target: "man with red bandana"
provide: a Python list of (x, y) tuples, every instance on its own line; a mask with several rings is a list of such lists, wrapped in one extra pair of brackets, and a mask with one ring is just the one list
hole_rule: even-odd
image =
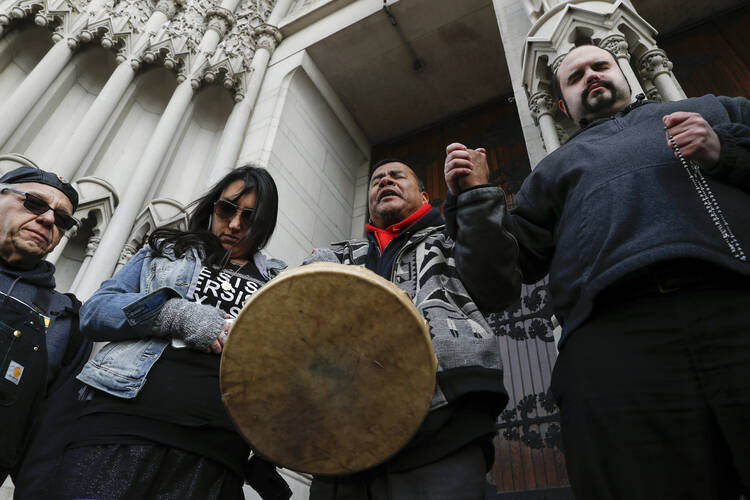
[[(517, 247), (494, 237), (502, 228), (504, 197), (500, 196), (462, 208), (460, 227), (455, 241), (444, 233), (444, 222), (439, 212), (428, 203), (428, 195), (413, 169), (401, 160), (387, 159), (376, 164), (370, 178), (368, 196), (370, 222), (366, 225), (367, 239), (350, 240), (316, 252), (304, 262), (325, 261), (364, 266), (396, 284), (408, 294), (429, 325), (433, 348), (438, 360), (437, 384), (430, 411), (414, 438), (398, 453), (385, 463), (366, 471), (347, 476), (314, 478), (309, 499), (368, 500), (407, 500), (441, 498), (456, 500), (484, 500), (486, 488), (485, 475), (495, 457), (492, 442), (496, 418), (509, 399), (503, 385), (502, 366), (497, 342), (482, 312), (499, 311), (518, 298), (520, 291), (520, 273), (515, 267)], [(481, 280), (482, 269), (465, 266), (476, 288), (467, 289), (456, 267), (456, 261), (490, 261), (512, 279), (500, 281)], [(471, 219), (483, 220), (495, 216), (497, 224), (472, 228)], [(492, 296), (492, 301), (485, 303), (476, 302), (475, 296)]]

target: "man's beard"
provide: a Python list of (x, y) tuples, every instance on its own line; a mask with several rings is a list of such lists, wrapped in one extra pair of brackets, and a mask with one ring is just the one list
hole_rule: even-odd
[(388, 227), (401, 221), (407, 217), (402, 215), (402, 209), (392, 209), (384, 211), (379, 214), (383, 225), (383, 229)]
[[(612, 82), (604, 80), (599, 80), (586, 87), (581, 95), (581, 100), (584, 110), (589, 114), (598, 112), (609, 108), (617, 101), (618, 97), (617, 90)], [(610, 91), (610, 95), (608, 98), (600, 97), (595, 100), (593, 104), (589, 102), (588, 97), (592, 85), (598, 85)]]

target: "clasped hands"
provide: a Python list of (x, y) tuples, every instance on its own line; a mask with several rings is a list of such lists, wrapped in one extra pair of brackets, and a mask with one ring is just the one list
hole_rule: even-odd
[(446, 157), (444, 171), (446, 185), (453, 195), (457, 195), (466, 190), (472, 187), (489, 183), (489, 169), (487, 161), (485, 148), (470, 149), (460, 143), (453, 143), (446, 147)]

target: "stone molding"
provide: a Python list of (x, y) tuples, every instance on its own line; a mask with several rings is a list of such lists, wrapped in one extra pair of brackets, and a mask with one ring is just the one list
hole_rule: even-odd
[(564, 58), (566, 54), (561, 54), (555, 58), (550, 66), (550, 68), (553, 74), (556, 73)]
[(630, 58), (629, 48), (626, 40), (624, 36), (618, 33), (611, 35), (604, 39), (599, 44), (600, 47), (613, 53), (619, 59), (625, 59), (629, 60)]
[(554, 97), (549, 92), (543, 91), (538, 91), (530, 96), (528, 100), (530, 111), (536, 123), (538, 124), (539, 118), (544, 115), (548, 115), (552, 116), (555, 110), (556, 103)]
[(673, 66), (662, 49), (656, 48), (650, 50), (643, 54), (639, 60), (639, 71), (642, 77), (649, 80), (653, 80), (661, 74), (669, 74), (671, 71)]
[(219, 7), (215, 7), (208, 10), (206, 14), (207, 24), (207, 28), (215, 31), (223, 38), (227, 33), (235, 24), (236, 20), (232, 12), (227, 9)]
[(92, 257), (96, 251), (100, 243), (101, 238), (97, 236), (93, 236), (88, 239), (85, 251), (85, 257)]
[(263, 23), (253, 29), (252, 35), (255, 41), (256, 47), (265, 49), (272, 53), (283, 37), (280, 31), (277, 27)]
[(646, 95), (647, 99), (657, 101), (664, 101), (658, 89), (652, 82), (648, 80), (644, 80), (643, 84), (643, 88)]
[[(235, 12), (218, 6), (219, 2), (212, 0), (99, 0), (98, 8), (92, 7), (92, 0), (32, 0), (11, 0), (0, 7), (0, 36), (16, 20), (31, 16), (36, 24), (53, 28), (52, 38), (54, 42), (64, 41), (71, 50), (76, 50), (83, 44), (97, 40), (105, 48), (115, 51), (117, 63), (128, 63), (134, 71), (140, 70), (143, 64), (159, 64), (175, 72), (178, 83), (188, 79), (195, 88), (203, 82), (217, 83), (234, 93), (236, 101), (243, 99), (242, 87), (248, 79), (253, 56), (258, 46), (272, 52), (283, 37), (277, 27), (265, 24), (277, 0), (241, 0)], [(216, 50), (202, 55), (202, 61), (196, 68), (202, 36), (206, 30), (213, 30), (220, 35), (221, 41)], [(162, 12), (169, 20), (160, 27), (146, 27), (154, 12)]]
[[(526, 8), (538, 13), (539, 8), (544, 11), (528, 33), (523, 55), (523, 81), (529, 95), (550, 87), (552, 74), (556, 71), (565, 55), (574, 47), (576, 38), (582, 36), (624, 57), (629, 53), (639, 54), (656, 47), (656, 32), (633, 8), (631, 4), (618, 0), (593, 0), (585, 2), (568, 2), (556, 0), (524, 0), (531, 3)], [(626, 30), (629, 35), (627, 40), (624, 33), (619, 30)]]
[(122, 250), (119, 257), (117, 262), (118, 266), (124, 265), (134, 256), (137, 251), (136, 247), (130, 243), (127, 243)]
[(162, 12), (168, 19), (172, 19), (176, 13), (180, 4), (177, 0), (159, 0), (154, 10)]

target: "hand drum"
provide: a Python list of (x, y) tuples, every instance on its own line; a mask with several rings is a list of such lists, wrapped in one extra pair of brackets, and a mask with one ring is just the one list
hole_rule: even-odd
[(437, 361), (431, 347), (428, 326), (406, 293), (390, 282), (362, 267), (325, 263), (317, 263), (286, 271), (259, 290), (244, 307), (231, 329), (222, 357), (220, 375), (223, 400), (240, 431), (257, 452), (279, 465), (297, 471), (318, 474), (346, 474), (370, 468), (386, 460), (403, 447), (415, 433), (428, 411), (435, 387)]

